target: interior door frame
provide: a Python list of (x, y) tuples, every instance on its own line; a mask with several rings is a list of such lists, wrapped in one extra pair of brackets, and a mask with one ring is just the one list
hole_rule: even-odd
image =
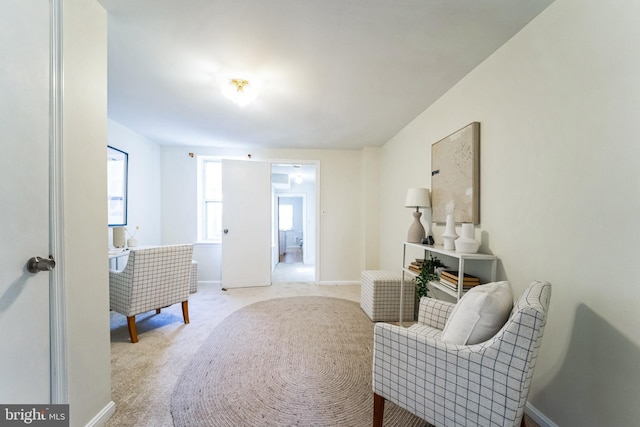
[[(314, 267), (314, 283), (320, 283), (320, 249), (321, 227), (321, 204), (320, 206), (321, 198), (320, 196), (321, 192), (321, 174), (320, 172), (321, 164), (320, 160), (311, 160), (307, 159), (303, 160), (299, 159), (269, 159), (272, 169), (274, 165), (281, 164), (290, 164), (311, 165), (315, 166), (315, 226), (316, 226), (315, 230), (307, 230), (308, 233), (314, 233), (315, 240)], [(277, 209), (277, 205), (271, 210)], [(305, 212), (308, 213), (305, 206)]]
[(50, 86), (49, 185), (49, 250), (56, 260), (56, 268), (49, 273), (50, 353), (50, 399), (52, 404), (59, 404), (68, 403), (68, 377), (66, 309), (66, 296), (64, 266), (64, 247), (62, 243), (62, 237), (64, 228), (63, 203), (63, 120), (62, 114), (63, 64), (62, 39), (63, 28), (62, 11), (62, 0), (50, 0)]

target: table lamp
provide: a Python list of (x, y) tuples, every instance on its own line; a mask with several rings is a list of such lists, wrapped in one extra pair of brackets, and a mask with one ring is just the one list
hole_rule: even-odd
[[(430, 193), (429, 189), (423, 188), (412, 188), (407, 191), (405, 203), (405, 207), (413, 208), (417, 209), (413, 213), (414, 220), (409, 229), (407, 238), (407, 242), (414, 243), (423, 243), (426, 234), (423, 226), (420, 220), (422, 213), (420, 212), (420, 208), (431, 208), (430, 197)], [(429, 232), (427, 239), (431, 238), (427, 243), (434, 241)]]

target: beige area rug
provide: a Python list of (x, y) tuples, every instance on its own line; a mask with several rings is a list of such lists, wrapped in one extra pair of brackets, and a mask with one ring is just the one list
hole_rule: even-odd
[[(355, 302), (337, 298), (312, 296), (273, 299), (252, 304), (237, 311), (220, 323), (205, 341), (179, 378), (172, 395), (171, 410), (175, 426), (254, 426), (339, 426), (354, 427), (371, 425), (373, 402), (371, 380), (373, 325)], [(387, 402), (385, 410), (385, 426), (427, 426), (424, 421)]]

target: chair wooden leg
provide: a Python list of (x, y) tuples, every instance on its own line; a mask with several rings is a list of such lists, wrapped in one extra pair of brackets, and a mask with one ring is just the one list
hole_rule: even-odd
[(185, 324), (189, 324), (190, 323), (189, 321), (188, 304), (188, 300), (182, 302), (182, 309), (184, 321)]
[(374, 398), (373, 421), (373, 427), (382, 427), (383, 423), (383, 416), (384, 410), (385, 398), (375, 393), (374, 394)]
[(160, 314), (161, 313), (161, 309), (159, 308), (156, 309), (156, 314)]
[(132, 343), (137, 343), (138, 341), (136, 326), (135, 321), (135, 316), (129, 316), (127, 317), (128, 329)]

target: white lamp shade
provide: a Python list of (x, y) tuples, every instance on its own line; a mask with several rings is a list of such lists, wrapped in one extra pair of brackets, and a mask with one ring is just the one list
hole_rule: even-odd
[(418, 208), (426, 208), (431, 206), (430, 199), (430, 193), (429, 189), (423, 188), (410, 188), (407, 192), (405, 203), (405, 207)]

